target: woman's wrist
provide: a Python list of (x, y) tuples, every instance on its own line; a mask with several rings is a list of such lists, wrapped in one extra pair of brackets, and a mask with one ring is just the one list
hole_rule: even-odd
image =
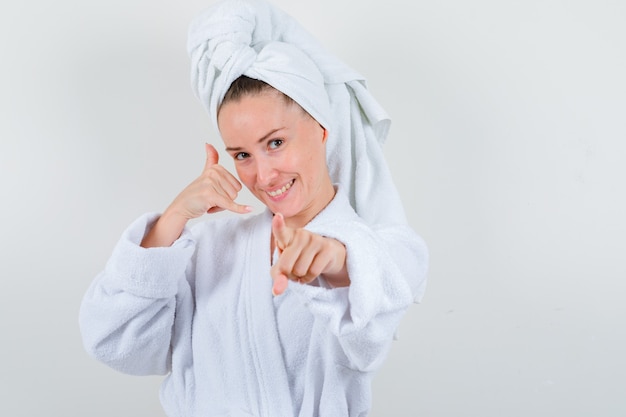
[(331, 287), (336, 288), (349, 286), (351, 282), (348, 273), (346, 263), (346, 250), (344, 245), (335, 239), (331, 239), (332, 243), (337, 245), (337, 257), (330, 272), (323, 273), (322, 276)]
[(141, 246), (145, 248), (156, 247), (167, 247), (172, 245), (181, 235), (188, 220), (172, 211), (166, 210), (157, 220), (152, 227), (146, 234), (141, 242)]

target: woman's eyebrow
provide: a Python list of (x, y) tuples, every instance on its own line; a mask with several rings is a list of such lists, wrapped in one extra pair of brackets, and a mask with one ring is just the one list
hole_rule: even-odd
[[(259, 139), (258, 138), (257, 143), (261, 143), (265, 141), (266, 139), (278, 131), (279, 131), (285, 128), (284, 127), (280, 127), (272, 130)], [(230, 152), (235, 151), (239, 151), (243, 149), (242, 147), (226, 147), (226, 151)]]

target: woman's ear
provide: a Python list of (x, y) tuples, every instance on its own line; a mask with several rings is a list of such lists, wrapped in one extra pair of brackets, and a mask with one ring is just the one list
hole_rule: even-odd
[(323, 131), (323, 138), (322, 143), (325, 143), (328, 137), (328, 130), (326, 128), (322, 127)]

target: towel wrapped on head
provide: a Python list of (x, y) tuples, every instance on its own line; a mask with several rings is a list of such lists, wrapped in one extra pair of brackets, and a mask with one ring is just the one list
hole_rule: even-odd
[(332, 55), (292, 17), (263, 0), (222, 0), (196, 17), (189, 28), (188, 50), (192, 63), (191, 76), (193, 90), (207, 110), (216, 129), (219, 106), (232, 82), (243, 75), (263, 81), (290, 97), (328, 130), (327, 159), (331, 179), (345, 189), (356, 212), (369, 224), (406, 224), (404, 212), (381, 148), (389, 130), (390, 118), (367, 89), (364, 78)]

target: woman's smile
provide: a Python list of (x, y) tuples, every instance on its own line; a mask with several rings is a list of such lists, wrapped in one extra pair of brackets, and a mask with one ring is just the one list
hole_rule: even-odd
[(294, 183), (296, 179), (292, 179), (292, 180), (280, 188), (273, 190), (266, 190), (266, 192), (273, 200), (277, 201), (282, 199), (287, 196), (286, 195), (285, 193), (289, 190)]

